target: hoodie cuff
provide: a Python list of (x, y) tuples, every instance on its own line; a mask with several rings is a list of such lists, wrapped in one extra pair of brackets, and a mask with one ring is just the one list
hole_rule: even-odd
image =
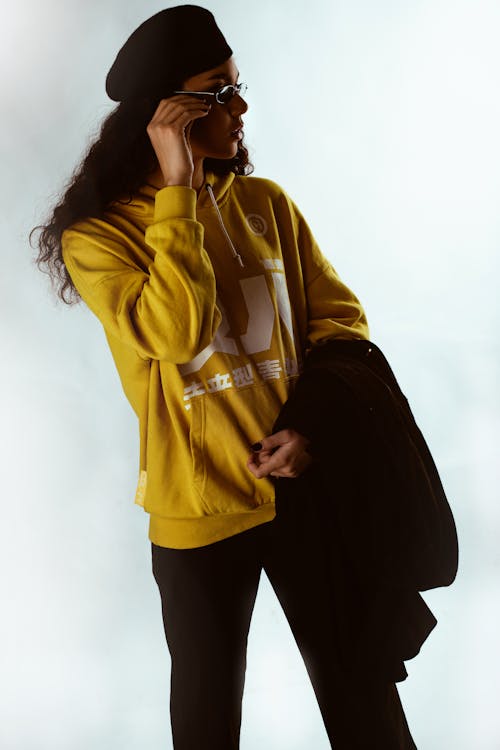
[(196, 192), (193, 188), (185, 186), (168, 186), (158, 190), (155, 197), (154, 220), (154, 224), (167, 219), (178, 218), (184, 218), (196, 220), (196, 202), (197, 196)]

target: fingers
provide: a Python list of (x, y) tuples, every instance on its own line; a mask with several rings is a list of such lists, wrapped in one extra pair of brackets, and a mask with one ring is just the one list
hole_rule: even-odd
[(171, 129), (179, 132), (185, 129), (189, 123), (196, 119), (204, 117), (210, 112), (211, 105), (204, 102), (194, 101), (191, 102), (174, 104), (167, 107), (163, 107), (158, 109), (148, 125), (147, 130), (150, 135), (159, 130), (166, 129)]
[(170, 124), (176, 122), (179, 118), (192, 117), (201, 117), (207, 114), (211, 109), (211, 104), (207, 100), (190, 96), (180, 95), (161, 100), (151, 120), (150, 124), (159, 124), (157, 123)]
[(263, 438), (256, 444), (252, 448), (261, 454), (264, 453), (272, 454), (280, 448), (289, 448), (293, 454), (298, 450), (303, 449), (309, 444), (309, 440), (293, 429), (284, 429)]
[[(261, 439), (260, 443), (253, 446), (254, 451), (247, 461), (247, 468), (258, 478), (271, 475), (281, 477), (294, 478), (298, 476), (308, 467), (312, 460), (306, 449), (309, 444), (309, 440), (294, 430), (286, 429)], [(262, 446), (256, 451), (257, 445)]]
[(259, 479), (269, 476), (288, 478), (296, 478), (308, 467), (312, 460), (308, 453), (300, 457), (295, 457), (293, 463), (277, 464), (270, 462), (266, 464), (260, 464), (254, 458), (250, 458), (247, 463), (247, 467), (254, 476)]
[(166, 130), (168, 130), (178, 133), (182, 133), (190, 123), (197, 119), (204, 117), (211, 111), (211, 104), (203, 100), (188, 96), (179, 96), (161, 100), (147, 127), (147, 131), (151, 138), (152, 138)]
[(207, 98), (197, 97), (190, 95), (177, 95), (163, 99), (159, 101), (157, 108), (153, 117), (165, 110), (168, 110), (181, 107), (188, 108), (194, 108), (202, 106), (211, 106)]
[(264, 450), (268, 451), (272, 451), (272, 450), (293, 442), (302, 437), (296, 431), (289, 429), (285, 429), (262, 438), (260, 442)]

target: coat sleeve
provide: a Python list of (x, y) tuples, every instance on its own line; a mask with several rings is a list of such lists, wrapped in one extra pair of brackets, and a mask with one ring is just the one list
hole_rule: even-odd
[(291, 201), (292, 210), (295, 218), (295, 223), (308, 309), (308, 332), (307, 337), (308, 347), (312, 347), (325, 340), (334, 338), (347, 339), (369, 339), (369, 329), (364, 309), (356, 296), (340, 278), (337, 272), (322, 253), (308, 225), (296, 205)]
[[(62, 242), (64, 263), (81, 297), (100, 320), (106, 331), (135, 350), (141, 357), (180, 363), (188, 362), (210, 343), (221, 321), (221, 314), (216, 305), (216, 282), (211, 261), (203, 246), (203, 227), (196, 219), (196, 194), (193, 189), (181, 186), (170, 186), (161, 189), (156, 193), (153, 223), (148, 226), (142, 238), (134, 238), (106, 221), (93, 219), (77, 223), (63, 233)], [(154, 252), (147, 268), (137, 260), (141, 240)]]

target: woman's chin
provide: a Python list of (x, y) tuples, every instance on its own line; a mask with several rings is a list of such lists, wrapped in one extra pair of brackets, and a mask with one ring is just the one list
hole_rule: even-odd
[(216, 149), (206, 149), (204, 154), (204, 158), (217, 159), (225, 160), (234, 158), (238, 152), (238, 141), (232, 141), (234, 142), (229, 141), (229, 142)]
[(222, 150), (218, 151), (220, 152), (210, 154), (209, 158), (215, 159), (226, 160), (234, 158), (237, 154), (237, 148), (232, 149)]

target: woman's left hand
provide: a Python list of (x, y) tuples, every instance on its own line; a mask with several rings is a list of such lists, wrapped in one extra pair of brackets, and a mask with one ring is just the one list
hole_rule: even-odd
[(254, 449), (247, 462), (247, 467), (256, 478), (262, 478), (266, 476), (296, 478), (312, 463), (312, 457), (306, 450), (310, 441), (293, 429), (285, 429), (264, 438), (260, 442), (260, 450)]

